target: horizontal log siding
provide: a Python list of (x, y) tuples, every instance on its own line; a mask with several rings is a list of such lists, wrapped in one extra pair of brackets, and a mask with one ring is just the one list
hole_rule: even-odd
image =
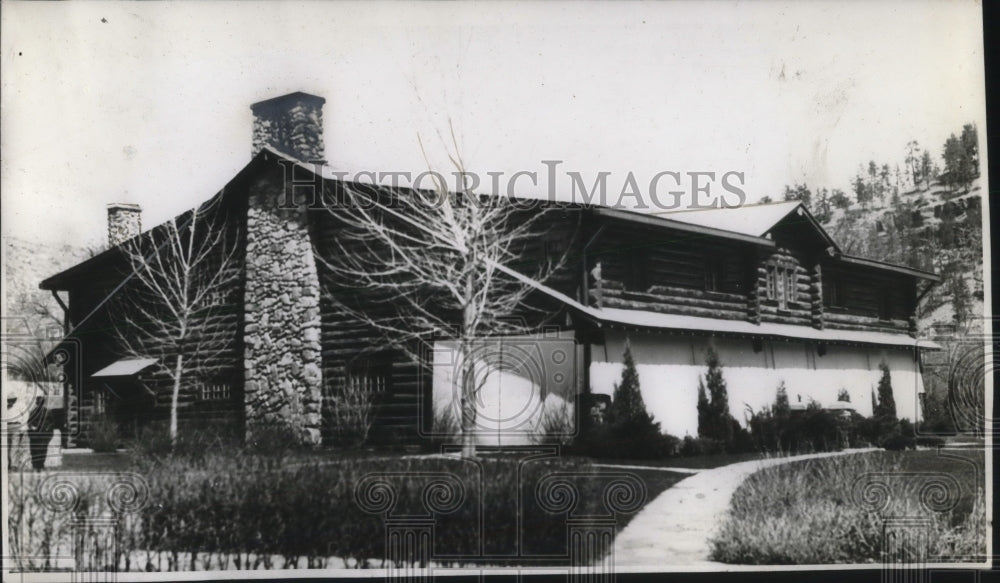
[[(684, 234), (670, 234), (616, 225), (607, 229), (598, 244), (602, 251), (590, 263), (601, 262), (601, 279), (591, 290), (591, 305), (596, 304), (594, 290), (600, 289), (600, 300), (603, 307), (628, 309), (738, 320), (747, 318), (748, 306), (746, 259), (752, 262), (752, 254), (743, 247)], [(644, 289), (632, 289), (630, 266), (636, 255), (643, 256), (648, 286)], [(709, 289), (709, 264), (717, 263), (718, 277), (717, 290)]]
[[(317, 266), (321, 289), (320, 311), (324, 397), (324, 443), (334, 438), (333, 400), (343, 390), (351, 363), (372, 358), (380, 362), (391, 361), (391, 393), (375, 400), (375, 418), (369, 440), (374, 443), (405, 444), (420, 443), (419, 430), (422, 424), (430, 421), (431, 370), (427, 365), (415, 363), (403, 351), (386, 351), (384, 335), (345, 311), (332, 296), (351, 302), (354, 307), (376, 317), (385, 305), (336, 278), (319, 260)], [(544, 281), (547, 285), (572, 297), (580, 296), (580, 265), (578, 229), (581, 210), (565, 209), (557, 205), (551, 208), (524, 210), (514, 214), (513, 223), (517, 225), (531, 219), (536, 220), (537, 236), (528, 238), (520, 249), (512, 250), (520, 260), (509, 263), (511, 268), (531, 276), (546, 272), (547, 266), (563, 260), (563, 268)], [(335, 214), (321, 208), (311, 210), (312, 234), (317, 253), (322, 256), (337, 252), (336, 239), (339, 229)], [(513, 315), (523, 317), (529, 326), (565, 323), (559, 311), (563, 308), (541, 293), (527, 296), (525, 313)], [(533, 216), (543, 210), (545, 214), (541, 219)], [(345, 248), (351, 249), (350, 241), (344, 241)]]
[(910, 321), (916, 301), (914, 280), (910, 277), (887, 274), (865, 269), (852, 269), (836, 265), (823, 265), (824, 325), (832, 329), (881, 331), (890, 332), (910, 332)]
[(604, 307), (679, 314), (737, 320), (745, 319), (747, 312), (747, 298), (738, 294), (730, 294), (667, 286), (651, 286), (648, 292), (626, 291), (619, 282), (604, 281)]
[[(509, 262), (508, 267), (533, 278), (539, 275), (547, 275), (545, 285), (571, 297), (580, 299), (581, 265), (581, 251), (583, 244), (580, 227), (582, 211), (578, 209), (568, 209), (556, 206), (517, 211), (514, 215), (513, 224), (522, 224), (529, 220), (536, 220), (535, 235), (525, 239), (521, 248), (511, 250), (522, 259)], [(562, 261), (562, 269), (552, 270)], [(541, 212), (545, 214), (539, 217), (533, 216)]]
[(857, 330), (876, 330), (890, 332), (899, 332), (908, 330), (908, 320), (896, 319), (884, 320), (877, 318), (827, 311), (825, 314), (825, 321), (827, 326), (834, 329)]
[[(369, 438), (370, 443), (416, 444), (420, 442), (419, 436), (421, 403), (425, 393), (420, 385), (425, 379), (417, 365), (400, 351), (384, 351), (386, 344), (383, 334), (347, 312), (334, 300), (334, 296), (372, 314), (377, 314), (378, 304), (345, 282), (339, 281), (321, 261), (316, 261), (321, 290), (320, 302), (323, 387), (323, 417), (322, 440), (326, 445), (333, 442), (335, 435), (334, 399), (345, 389), (350, 364), (367, 359), (375, 359), (391, 370), (391, 392), (374, 399), (374, 419)], [(334, 215), (323, 209), (311, 210), (312, 231), (315, 248), (321, 257), (336, 252), (335, 242), (339, 229)], [(350, 248), (349, 242), (345, 242), (345, 247)]]
[[(179, 426), (211, 426), (213, 431), (226, 434), (242, 434), (243, 398), (242, 371), (243, 348), (242, 344), (244, 256), (238, 252), (230, 268), (236, 276), (226, 289), (219, 289), (219, 302), (203, 317), (195, 320), (192, 335), (202, 347), (211, 347), (186, 356), (188, 371), (183, 379), (178, 404)], [(128, 312), (134, 286), (128, 283), (86, 323), (80, 333), (84, 351), (80, 377), (74, 381), (80, 389), (74, 397), (79, 400), (79, 419), (75, 414), (69, 414), (70, 432), (80, 432), (75, 445), (88, 446), (95, 413), (95, 391), (104, 390), (104, 382), (90, 376), (120, 358), (128, 358), (117, 335), (118, 331), (112, 323), (122, 311)], [(151, 420), (165, 420), (169, 418), (173, 385), (169, 377), (162, 371), (144, 373), (145, 382), (156, 394), (149, 397), (155, 405), (150, 415)], [(83, 286), (70, 292), (71, 312), (81, 318), (94, 308), (96, 298), (104, 299), (113, 286)], [(245, 249), (245, 233), (241, 212), (237, 209), (227, 214), (226, 225), (229, 244)], [(203, 382), (230, 385), (230, 399), (207, 402), (200, 400), (200, 387)], [(164, 342), (146, 346), (149, 357), (165, 359), (171, 364), (175, 353), (167, 348)], [(117, 285), (126, 272), (120, 265), (113, 285)], [(218, 262), (205, 268), (217, 269)], [(138, 386), (128, 389), (144, 391)]]
[[(178, 399), (178, 419), (180, 428), (198, 426), (209, 427), (222, 433), (243, 434), (243, 347), (245, 260), (243, 252), (238, 252), (230, 268), (233, 277), (227, 288), (217, 290), (219, 302), (206, 309), (202, 317), (196, 319), (191, 338), (196, 338), (201, 348), (198, 353), (184, 356), (188, 363)], [(168, 418), (173, 387), (172, 382), (166, 375), (156, 377), (156, 404), (157, 416), (164, 419)], [(245, 250), (246, 242), (243, 213), (233, 212), (228, 215), (226, 224), (228, 245), (237, 245), (239, 250)], [(229, 386), (230, 397), (224, 400), (202, 401), (201, 396), (201, 384), (225, 384)], [(222, 257), (217, 253), (214, 263), (205, 267), (210, 270), (219, 268)]]

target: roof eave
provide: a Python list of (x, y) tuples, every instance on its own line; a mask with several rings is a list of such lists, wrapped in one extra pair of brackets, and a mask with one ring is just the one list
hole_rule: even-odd
[(886, 271), (890, 271), (934, 282), (941, 282), (940, 276), (934, 273), (913, 268), (859, 257), (842, 254), (837, 254), (833, 257), (839, 261), (850, 264), (872, 268)]
[[(603, 318), (592, 313), (582, 312), (588, 317), (598, 319), (600, 324), (607, 327), (641, 331), (656, 331), (674, 334), (701, 336), (707, 335), (740, 338), (759, 338), (789, 342), (803, 342), (823, 344), (846, 345), (858, 345), (878, 347), (910, 348), (922, 350), (942, 350), (941, 346), (931, 341), (912, 337), (910, 341), (893, 343), (876, 340), (869, 340), (838, 338), (814, 338), (807, 336), (798, 336), (791, 334), (770, 333), (765, 331), (753, 332), (719, 329), (709, 330), (662, 327), (658, 325), (633, 322), (624, 322)], [(900, 334), (901, 341), (904, 335)]]
[(599, 216), (632, 222), (644, 225), (660, 228), (666, 228), (708, 236), (730, 239), (771, 248), (775, 246), (774, 241), (763, 237), (742, 234), (715, 228), (689, 224), (663, 217), (646, 215), (639, 213), (599, 207), (594, 207), (593, 212)]
[(599, 327), (665, 331), (672, 333), (705, 335), (705, 334), (742, 337), (758, 337), (786, 341), (793, 341), (838, 344), (906, 348), (925, 350), (939, 350), (940, 346), (931, 341), (913, 338), (905, 339), (901, 333), (898, 340), (887, 342), (879, 339), (815, 338), (805, 334), (800, 335), (775, 333), (762, 329), (758, 331), (712, 329), (712, 330), (676, 328), (670, 328), (655, 324), (638, 322), (624, 322), (613, 319), (600, 309), (585, 305), (519, 272), (501, 264), (493, 263), (498, 270), (519, 281), (561, 302), (571, 309), (583, 315)]
[[(788, 213), (794, 212), (800, 216), (804, 216), (821, 236), (828, 245), (828, 247), (831, 247), (835, 253), (841, 253), (841, 249), (834, 239), (829, 234), (812, 214), (804, 204), (800, 203)], [(788, 216), (787, 213), (782, 220)]]
[[(39, 289), (54, 291), (65, 291), (71, 288), (69, 284), (92, 269), (109, 261), (117, 254), (121, 252), (121, 244), (106, 250), (101, 253), (74, 265), (43, 280), (39, 284)], [(217, 197), (222, 196), (236, 184), (259, 166), (272, 160), (275, 154), (287, 158), (279, 153), (266, 147), (256, 155), (220, 189), (199, 206), (210, 202)], [(143, 232), (138, 236), (144, 236), (161, 225), (157, 225), (148, 231)], [(190, 210), (176, 216), (182, 216)]]
[(120, 251), (120, 246), (115, 246), (70, 267), (39, 282), (39, 289), (53, 291), (64, 291), (69, 289), (69, 283), (81, 275), (86, 273), (100, 265), (110, 262)]

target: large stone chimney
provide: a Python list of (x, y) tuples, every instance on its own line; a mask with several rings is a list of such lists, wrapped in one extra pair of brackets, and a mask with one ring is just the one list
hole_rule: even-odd
[(322, 132), (322, 107), (325, 102), (325, 98), (301, 92), (296, 92), (255, 103), (251, 107), (254, 117), (252, 143), (254, 157), (266, 145), (301, 161), (325, 164), (324, 155), (325, 151)]
[[(248, 186), (246, 234), (246, 263), (244, 297), (244, 409), (248, 444), (264, 438), (267, 427), (283, 426), (295, 432), (303, 443), (320, 444), (321, 438), (323, 385), (320, 303), (320, 286), (309, 226), (307, 203), (287, 204), (292, 185), (283, 168), (271, 165), (270, 171), (260, 173)], [(265, 145), (305, 162), (322, 162), (323, 150), (321, 108), (325, 99), (303, 93), (294, 93), (253, 104), (253, 149), (255, 156)]]
[(108, 220), (108, 243), (110, 247), (114, 247), (138, 235), (141, 231), (141, 208), (138, 204), (122, 203), (107, 204)]

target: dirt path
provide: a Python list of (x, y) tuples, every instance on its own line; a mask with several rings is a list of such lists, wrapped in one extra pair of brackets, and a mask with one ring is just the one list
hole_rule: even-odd
[(735, 490), (751, 474), (764, 468), (800, 460), (866, 452), (870, 448), (844, 451), (748, 461), (701, 471), (680, 481), (653, 500), (619, 533), (614, 542), (614, 568), (651, 567), (661, 571), (664, 566), (702, 567), (722, 565), (709, 561), (709, 539), (724, 518)]

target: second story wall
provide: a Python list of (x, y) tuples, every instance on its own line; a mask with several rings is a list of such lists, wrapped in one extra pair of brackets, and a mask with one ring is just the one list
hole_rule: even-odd
[(822, 265), (823, 279), (823, 305), (825, 325), (832, 328), (860, 330), (871, 329), (898, 332), (914, 332), (912, 321), (916, 306), (916, 288), (914, 278), (908, 276), (881, 272), (876, 270), (827, 262)]
[(754, 250), (745, 244), (661, 229), (644, 228), (624, 223), (610, 223), (596, 246), (601, 250), (589, 261), (591, 284), (589, 288), (590, 304), (601, 307), (630, 309), (738, 320), (748, 317), (748, 295), (753, 277), (752, 268), (755, 262)]
[[(916, 308), (916, 277), (830, 255), (825, 241), (805, 219), (795, 217), (776, 226), (769, 236), (775, 245), (771, 247), (740, 241), (617, 220), (608, 220), (586, 259), (588, 274), (586, 294), (589, 306), (615, 308), (713, 318), (850, 330), (915, 334), (912, 318)], [(588, 233), (597, 232), (597, 226), (591, 226)]]

